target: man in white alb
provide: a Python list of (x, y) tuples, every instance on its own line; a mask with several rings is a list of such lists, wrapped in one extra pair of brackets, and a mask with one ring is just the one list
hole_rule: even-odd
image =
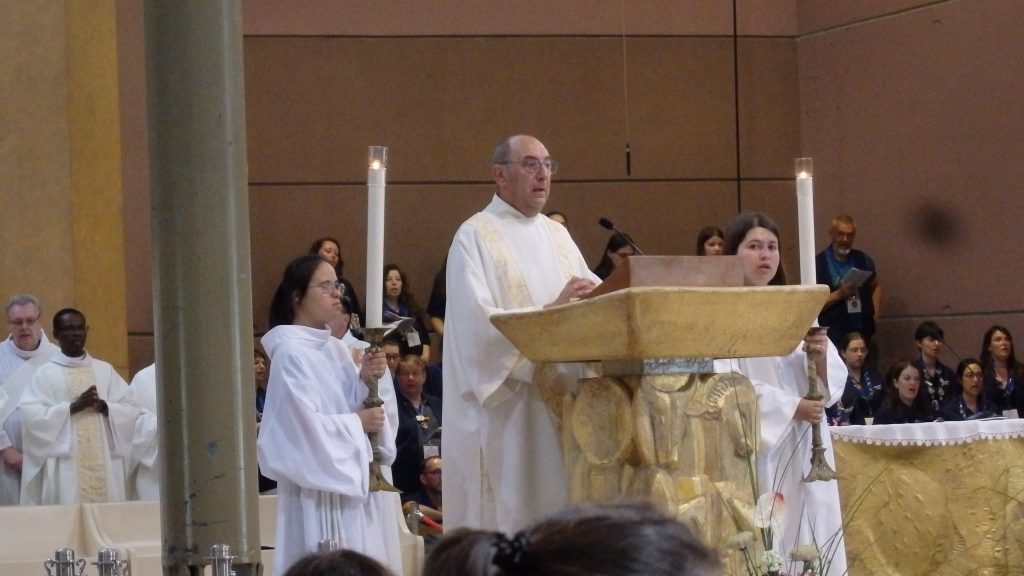
[(0, 505), (19, 505), (23, 459), (22, 450), (21, 414), (18, 406), (20, 398), (34, 371), (40, 365), (46, 362), (57, 349), (47, 338), (42, 329), (40, 321), (41, 308), (36, 298), (29, 294), (20, 294), (11, 298), (6, 305), (6, 310), (10, 336), (0, 344), (0, 388), (9, 400), (0, 410)]
[(515, 532), (566, 504), (566, 482), (559, 439), (553, 420), (532, 381), (534, 367), (489, 321), (491, 314), (527, 310), (567, 303), (590, 292), (598, 283), (565, 227), (540, 214), (550, 192), (551, 176), (558, 166), (539, 139), (520, 134), (503, 141), (492, 156), (491, 171), (498, 190), (488, 206), (461, 225), (454, 238), (448, 257), (445, 339), (443, 412), (454, 416), (445, 422), (442, 445), (445, 462), (444, 500), (446, 530), (464, 526)]
[(125, 461), (131, 454), (136, 422), (142, 413), (127, 384), (108, 363), (92, 358), (84, 349), (88, 329), (84, 315), (75, 309), (64, 309), (56, 313), (53, 322), (54, 334), (60, 345), (60, 351), (36, 371), (21, 399), (21, 407), (24, 438), (24, 460), (22, 490), (22, 505), (61, 504), (122, 501), (126, 499)]

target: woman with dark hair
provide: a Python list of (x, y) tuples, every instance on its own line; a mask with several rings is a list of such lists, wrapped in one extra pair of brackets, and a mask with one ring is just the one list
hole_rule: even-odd
[(441, 539), (427, 558), (422, 576), (504, 576), (523, 575), (568, 576), (717, 576), (722, 573), (718, 555), (685, 525), (649, 504), (605, 505), (567, 509), (511, 537), (499, 532), (462, 528)]
[(954, 394), (943, 408), (941, 415), (945, 421), (961, 421), (970, 419), (976, 415), (983, 417), (987, 414), (994, 415), (998, 414), (987, 400), (983, 390), (983, 369), (980, 362), (973, 358), (968, 358), (961, 361), (956, 368), (957, 383)]
[[(842, 519), (836, 482), (802, 482), (810, 470), (811, 439), (810, 424), (822, 424), (825, 408), (839, 400), (847, 379), (847, 369), (822, 328), (810, 328), (801, 343), (787, 356), (722, 360), (715, 361), (715, 373), (739, 372), (750, 380), (757, 392), (761, 434), (757, 457), (758, 490), (760, 494), (780, 493), (787, 504), (782, 520), (782, 534), (776, 534), (773, 543), (775, 551), (783, 557), (801, 544), (817, 544), (822, 558), (831, 558), (824, 575), (839, 576), (846, 573), (847, 564), (842, 536)], [(725, 254), (739, 256), (746, 286), (757, 287), (785, 284), (785, 273), (781, 263), (779, 227), (771, 218), (759, 213), (742, 213), (727, 226), (725, 237)], [(824, 401), (806, 400), (809, 378), (808, 361), (813, 361), (819, 389), (824, 396)], [(821, 425), (820, 432), (829, 465), (835, 468), (832, 446), (827, 425)]]
[(900, 360), (891, 366), (886, 375), (887, 385), (881, 405), (875, 415), (874, 424), (897, 424), (931, 422), (936, 419), (937, 414), (933, 409), (927, 393), (922, 391), (920, 369), (910, 361)]
[(927, 392), (934, 411), (938, 412), (953, 396), (957, 378), (953, 370), (942, 363), (938, 358), (944, 344), (944, 332), (941, 327), (932, 321), (925, 321), (918, 326), (915, 332), (915, 338), (920, 354), (914, 363), (922, 372), (922, 382)]
[(697, 245), (696, 254), (700, 256), (709, 255), (721, 255), (724, 251), (724, 241), (725, 235), (719, 227), (715, 226), (709, 226), (700, 230), (697, 237)]
[(1019, 415), (1024, 415), (1024, 367), (1015, 358), (1012, 335), (1006, 327), (999, 325), (993, 325), (984, 334), (980, 358), (984, 374), (984, 386), (986, 395), (999, 412), (1016, 408)]
[(635, 255), (635, 251), (630, 242), (630, 239), (625, 235), (616, 231), (609, 239), (602, 257), (599, 264), (591, 271), (602, 280), (607, 279), (611, 274), (627, 257)]
[(430, 345), (429, 334), (425, 326), (423, 312), (412, 295), (410, 286), (406, 274), (394, 263), (385, 265), (384, 271), (383, 316), (385, 323), (390, 322), (389, 317), (410, 317), (414, 319), (413, 328), (403, 333), (401, 355), (412, 354), (419, 356), (427, 363), (430, 359)]
[(830, 425), (865, 425), (868, 418), (872, 418), (880, 405), (883, 394), (884, 380), (880, 374), (865, 367), (868, 349), (865, 339), (859, 332), (850, 332), (841, 339), (839, 350), (849, 373), (841, 399), (834, 405), (826, 410)]
[(375, 507), (369, 504), (369, 466), (373, 456), (367, 433), (378, 433), (383, 464), (390, 464), (395, 456), (394, 433), (383, 408), (364, 408), (362, 403), (367, 394), (367, 384), (381, 377), (387, 368), (383, 353), (366, 354), (358, 371), (348, 352), (340, 352), (327, 326), (341, 314), (342, 287), (332, 266), (318, 256), (308, 254), (289, 263), (270, 305), (270, 329), (261, 341), (271, 360), (269, 382), (263, 419), (257, 442), (259, 467), (264, 475), (278, 482), (277, 534), (274, 573), (280, 574), (301, 556), (316, 550), (320, 540), (335, 540), (341, 547), (365, 553), (400, 571), (400, 557), (389, 555), (390, 531), (395, 524), (377, 516)]
[(350, 302), (353, 319), (353, 329), (357, 331), (362, 327), (363, 312), (355, 288), (343, 275), (344, 262), (340, 248), (340, 242), (332, 237), (323, 237), (314, 241), (309, 250), (308, 254), (317, 255), (326, 260), (334, 267), (339, 280), (344, 286), (344, 294)]

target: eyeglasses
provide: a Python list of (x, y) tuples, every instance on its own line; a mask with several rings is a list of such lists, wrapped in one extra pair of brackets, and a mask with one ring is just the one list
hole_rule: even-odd
[(37, 317), (30, 319), (10, 320), (9, 318), (8, 322), (11, 326), (20, 327), (29, 327), (34, 325), (38, 322), (39, 318), (37, 315)]
[(543, 167), (551, 174), (555, 174), (558, 170), (559, 162), (549, 159), (543, 160), (533, 157), (527, 157), (519, 161), (506, 161), (497, 163), (504, 165), (517, 164), (521, 166), (523, 170), (530, 174), (535, 174)]
[(336, 290), (341, 294), (344, 294), (345, 290), (345, 285), (339, 281), (326, 281), (318, 284), (309, 285), (309, 287), (315, 287), (320, 289), (325, 294), (330, 294)]
[(400, 354), (396, 353), (386, 353), (385, 356), (386, 360), (397, 360), (400, 358)]

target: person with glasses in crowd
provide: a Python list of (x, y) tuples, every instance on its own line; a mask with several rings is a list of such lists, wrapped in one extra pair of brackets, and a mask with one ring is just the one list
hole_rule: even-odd
[(394, 519), (382, 517), (371, 501), (368, 463), (374, 459), (367, 433), (379, 435), (381, 463), (390, 465), (395, 455), (393, 426), (382, 407), (364, 408), (368, 382), (381, 378), (387, 367), (382, 353), (364, 354), (358, 370), (347, 348), (333, 337), (329, 326), (342, 314), (343, 288), (332, 265), (315, 254), (294, 259), (287, 267), (270, 304), (270, 331), (260, 340), (271, 361), (269, 382), (257, 448), (259, 466), (264, 475), (278, 482), (277, 534), (274, 573), (284, 574), (286, 569), (304, 555), (317, 550), (320, 540), (334, 540), (340, 547), (369, 555), (398, 573), (402, 573)]
[(618, 232), (611, 234), (601, 259), (597, 266), (593, 269), (593, 273), (601, 280), (607, 279), (611, 274), (627, 257), (635, 255), (635, 251), (629, 238), (625, 234)]
[(973, 358), (968, 358), (961, 361), (956, 368), (957, 381), (954, 394), (942, 409), (941, 414), (942, 418), (947, 421), (964, 421), (976, 416), (980, 418), (989, 415), (994, 416), (998, 415), (993, 405), (987, 401), (984, 392), (984, 374), (980, 361)]
[[(446, 523), (449, 527), (468, 526), (509, 531), (519, 529), (567, 503), (567, 487), (559, 436), (534, 379), (534, 366), (489, 321), (495, 313), (560, 305), (586, 295), (599, 283), (564, 226), (541, 214), (551, 190), (551, 181), (559, 166), (538, 138), (518, 134), (500, 142), (492, 156), (490, 170), (497, 189), (488, 206), (459, 226), (449, 252), (445, 325), (443, 409), (447, 416), (443, 440), (447, 467), (444, 488), (446, 494)], [(558, 366), (552, 370), (573, 381), (580, 375), (578, 367)]]
[(6, 305), (6, 310), (10, 336), (0, 344), (0, 389), (6, 394), (8, 401), (0, 411), (0, 498), (0, 506), (19, 505), (20, 499), (23, 454), (21, 414), (18, 408), (19, 400), (35, 369), (48, 360), (59, 348), (47, 339), (40, 322), (41, 308), (37, 299), (32, 294), (18, 294), (11, 298)]

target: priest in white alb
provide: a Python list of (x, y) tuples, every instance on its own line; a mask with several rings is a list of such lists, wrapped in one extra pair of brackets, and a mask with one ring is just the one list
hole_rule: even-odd
[(20, 294), (11, 298), (6, 306), (10, 337), (0, 343), (0, 388), (6, 395), (9, 401), (0, 410), (0, 496), (0, 506), (20, 504), (21, 479), (23, 460), (21, 417), (18, 407), (21, 396), (36, 368), (46, 362), (58, 348), (48, 340), (42, 329), (40, 321), (41, 308), (37, 299), (29, 294)]
[(109, 363), (92, 358), (84, 349), (88, 329), (84, 315), (75, 309), (63, 309), (54, 316), (54, 332), (61, 350), (35, 372), (21, 399), (21, 407), (24, 438), (24, 461), (21, 505), (90, 503), (126, 500), (125, 463), (133, 444), (136, 421), (142, 413), (127, 384)]
[[(519, 134), (500, 143), (491, 159), (491, 171), (498, 190), (488, 206), (463, 223), (455, 235), (448, 257), (444, 362), (444, 413), (457, 416), (445, 420), (442, 445), (445, 466), (444, 493), (446, 530), (464, 526), (513, 532), (565, 505), (567, 497), (567, 483), (556, 425), (533, 382), (534, 367), (489, 321), (494, 313), (533, 310), (569, 302), (590, 292), (598, 283), (565, 227), (540, 214), (550, 193), (551, 177), (558, 166), (539, 139)], [(575, 367), (562, 365), (559, 370), (578, 371)]]

